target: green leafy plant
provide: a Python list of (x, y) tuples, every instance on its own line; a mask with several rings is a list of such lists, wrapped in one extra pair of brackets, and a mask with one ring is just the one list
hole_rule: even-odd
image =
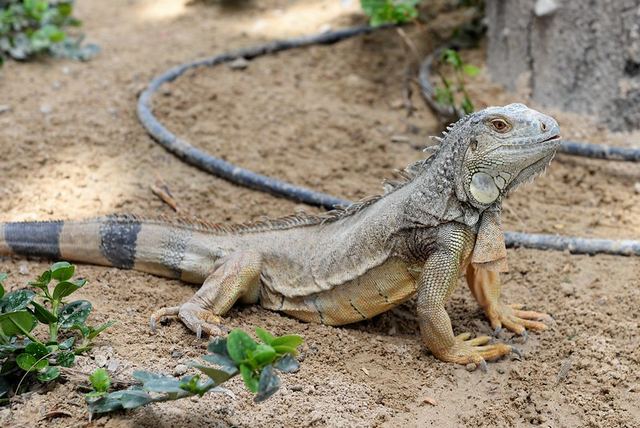
[(82, 37), (72, 37), (65, 31), (69, 27), (76, 27), (81, 25), (80, 21), (72, 16), (73, 10), (73, 0), (0, 0), (0, 65), (7, 56), (17, 60), (26, 60), (36, 55), (45, 53), (82, 60), (90, 59), (98, 52), (99, 48), (92, 44), (82, 45)]
[(448, 105), (461, 110), (466, 114), (468, 114), (474, 111), (474, 106), (465, 87), (465, 76), (474, 76), (479, 73), (479, 69), (475, 66), (465, 63), (461, 58), (458, 52), (452, 49), (445, 49), (440, 58), (440, 62), (451, 69), (453, 75), (453, 79), (448, 79), (439, 67), (438, 74), (442, 82), (442, 86), (436, 86), (435, 91), (436, 101), (441, 104)]
[(370, 19), (370, 25), (375, 26), (386, 24), (398, 24), (405, 23), (417, 18), (418, 14), (417, 6), (421, 0), (361, 0), (361, 6), (363, 11)]
[[(75, 363), (75, 356), (91, 349), (93, 339), (113, 323), (108, 322), (96, 327), (85, 324), (92, 309), (91, 303), (85, 300), (66, 302), (68, 297), (87, 283), (86, 279), (72, 279), (75, 271), (75, 266), (66, 262), (59, 262), (54, 264), (34, 281), (28, 282), (32, 289), (23, 289), (5, 293), (4, 282), (7, 278), (7, 273), (0, 273), (0, 400), (8, 398), (11, 392), (19, 393), (35, 381), (50, 382), (60, 375), (60, 367), (70, 367)], [(40, 325), (47, 328), (48, 332), (45, 339), (38, 338), (35, 330)], [(76, 340), (78, 336), (75, 331), (79, 332), (80, 341)]]
[(154, 402), (174, 400), (195, 395), (202, 396), (208, 392), (224, 392), (219, 386), (231, 378), (240, 374), (248, 390), (255, 394), (254, 401), (260, 402), (270, 397), (279, 389), (280, 383), (276, 370), (287, 373), (296, 372), (300, 366), (295, 357), (297, 353), (297, 347), (303, 343), (303, 339), (296, 335), (287, 335), (276, 337), (263, 329), (256, 327), (256, 334), (262, 343), (255, 342), (245, 331), (237, 329), (230, 332), (226, 338), (216, 338), (207, 345), (209, 353), (201, 357), (204, 361), (213, 365), (192, 362), (191, 366), (199, 370), (205, 377), (199, 374), (185, 376), (179, 379), (169, 376), (142, 371), (134, 371), (133, 376), (139, 384), (126, 389), (108, 393), (109, 379), (107, 373), (100, 368), (89, 377), (94, 391), (84, 395), (91, 413), (102, 413), (120, 409), (132, 409)]

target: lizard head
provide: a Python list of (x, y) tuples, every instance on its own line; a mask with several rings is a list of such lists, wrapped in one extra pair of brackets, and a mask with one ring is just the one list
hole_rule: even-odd
[(560, 141), (559, 126), (555, 119), (529, 108), (522, 104), (512, 104), (502, 107), (490, 107), (465, 117), (460, 125), (460, 142), (465, 145), (461, 148), (463, 153), (462, 165), (461, 184), (469, 202), (477, 208), (485, 208), (523, 183), (531, 180), (546, 169), (555, 153)]

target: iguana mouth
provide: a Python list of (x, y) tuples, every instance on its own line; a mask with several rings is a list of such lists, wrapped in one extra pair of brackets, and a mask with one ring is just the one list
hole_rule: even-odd
[(558, 134), (556, 134), (544, 140), (540, 141), (542, 143), (554, 141), (560, 140), (561, 138), (562, 137)]

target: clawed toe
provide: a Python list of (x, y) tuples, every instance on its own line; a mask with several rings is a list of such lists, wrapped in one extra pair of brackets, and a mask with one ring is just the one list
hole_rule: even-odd
[(196, 335), (198, 339), (202, 338), (203, 334), (209, 336), (219, 336), (224, 334), (228, 330), (222, 324), (222, 318), (207, 311), (192, 303), (186, 303), (180, 306), (161, 308), (152, 314), (149, 322), (152, 333), (156, 331), (157, 325), (162, 318), (170, 316), (177, 317), (184, 323), (186, 327), (193, 331)]
[(152, 333), (155, 333), (157, 328), (157, 323), (162, 320), (162, 318), (169, 316), (178, 316), (180, 308), (179, 305), (175, 307), (165, 307), (158, 310), (153, 313), (150, 318), (149, 323), (150, 329)]
[(501, 343), (489, 344), (491, 337), (487, 336), (481, 336), (471, 339), (469, 333), (464, 333), (456, 336), (454, 345), (451, 348), (434, 354), (441, 360), (460, 364), (465, 364), (474, 363), (484, 371), (486, 368), (486, 360), (494, 360), (509, 354), (512, 350), (512, 346)]

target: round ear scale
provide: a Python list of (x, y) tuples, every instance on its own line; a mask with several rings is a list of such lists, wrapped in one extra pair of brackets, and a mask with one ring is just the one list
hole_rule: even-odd
[(495, 201), (500, 196), (500, 192), (492, 176), (483, 172), (478, 172), (473, 175), (470, 185), (470, 193), (477, 201), (483, 204), (489, 204)]

